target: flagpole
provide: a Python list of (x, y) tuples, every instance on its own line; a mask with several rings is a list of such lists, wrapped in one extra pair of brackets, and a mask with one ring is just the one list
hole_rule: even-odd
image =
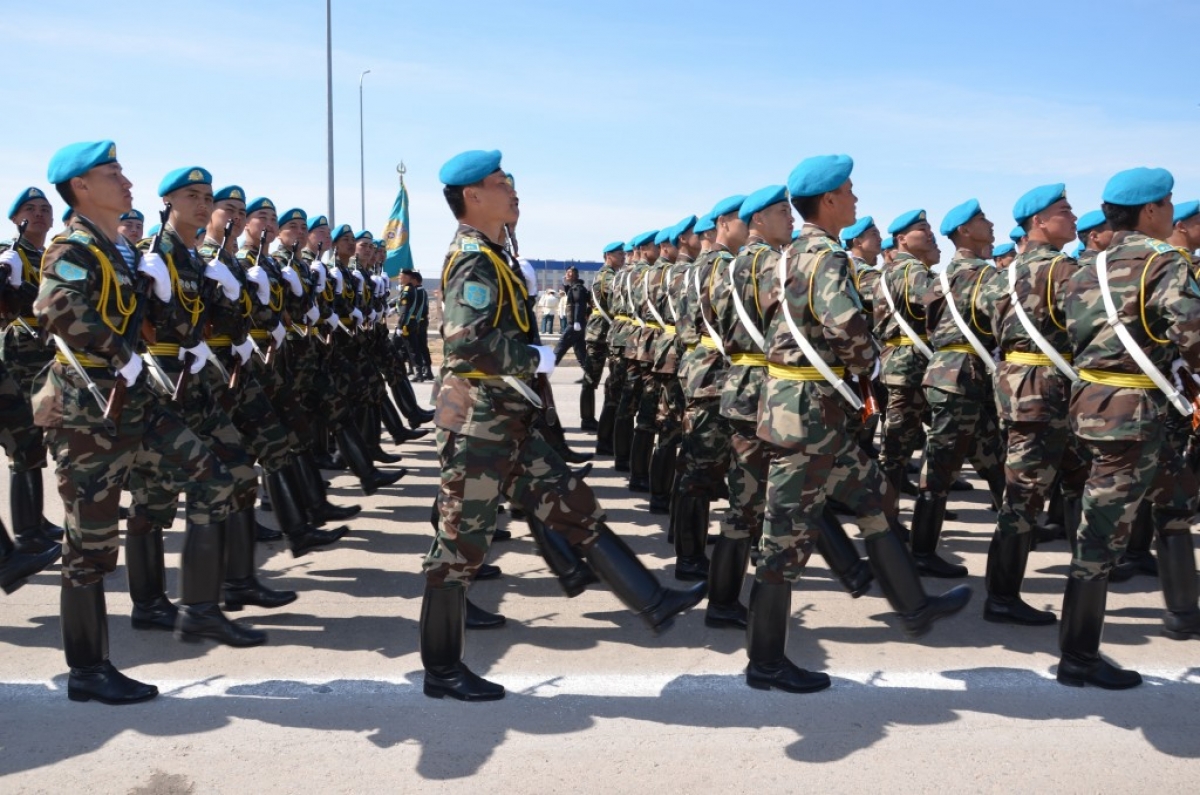
[(360, 230), (365, 230), (365, 165), (363, 121), (363, 78), (372, 71), (369, 69), (363, 71), (360, 75), (359, 91), (360, 107), (360, 219)]
[(326, 0), (327, 24), (327, 165), (327, 190), (328, 216), (331, 227), (335, 224), (334, 184), (333, 114), (332, 67), (331, 4), (332, 0)]

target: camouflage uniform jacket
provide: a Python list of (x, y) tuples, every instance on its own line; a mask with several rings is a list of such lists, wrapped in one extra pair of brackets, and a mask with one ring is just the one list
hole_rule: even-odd
[[(1136, 232), (1118, 232), (1107, 250), (1107, 269), (1111, 295), (1121, 321), (1160, 372), (1168, 375), (1172, 361), (1180, 357), (1193, 372), (1200, 372), (1200, 288), (1184, 256), (1167, 243)], [(1162, 424), (1170, 408), (1164, 395), (1156, 388), (1130, 388), (1080, 380), (1073, 388), (1071, 411), (1076, 434), (1092, 441), (1124, 441), (1150, 438), (1154, 427)], [(1079, 268), (1070, 279), (1066, 300), (1066, 324), (1076, 367), (1081, 371), (1094, 371), (1143, 375), (1107, 322), (1095, 268)]]
[(605, 313), (611, 319), (614, 314), (612, 297), (613, 281), (617, 274), (615, 269), (606, 264), (598, 271), (591, 288), (591, 297), (593, 308), (587, 322), (585, 336), (585, 341), (589, 343), (599, 343), (604, 342), (608, 339), (611, 325), (605, 318)]
[(716, 398), (720, 396), (722, 381), (728, 365), (727, 360), (715, 346), (701, 344), (701, 338), (710, 336), (703, 317), (717, 330), (712, 307), (712, 295), (716, 275), (726, 270), (735, 257), (723, 246), (701, 254), (689, 271), (686, 288), (686, 297), (681, 310), (684, 314), (677, 328), (677, 334), (686, 351), (678, 373), (688, 400)]
[(645, 324), (644, 279), (646, 270), (651, 266), (644, 261), (637, 261), (627, 271), (623, 286), (626, 303), (626, 311), (631, 320), (631, 327), (625, 340), (625, 358), (636, 359), (650, 331)]
[[(14, 290), (5, 283), (3, 287), (6, 298), (6, 311), (0, 318), (9, 323), (16, 317), (33, 318), (33, 303), (37, 296), (41, 280), (41, 265), (43, 253), (26, 240), (22, 241), (17, 251), (22, 261), (22, 284)], [(0, 247), (0, 253), (14, 248), (11, 243), (2, 243)]]
[(1077, 262), (1080, 267), (1093, 267), (1099, 252), (1091, 249), (1084, 249), (1078, 253), (1076, 258)]
[(633, 267), (632, 263), (615, 272), (608, 282), (609, 288), (607, 294), (609, 314), (613, 321), (608, 337), (608, 341), (611, 349), (618, 350), (623, 349), (626, 345), (634, 327), (629, 319), (629, 308), (626, 287)]
[(881, 380), (885, 385), (919, 387), (928, 363), (926, 357), (913, 345), (888, 344), (901, 336), (901, 331), (883, 294), (883, 286), (885, 282), (895, 303), (897, 312), (903, 313), (906, 321), (918, 335), (925, 335), (924, 303), (930, 287), (931, 275), (927, 266), (911, 254), (899, 252), (891, 264), (882, 269), (872, 297), (875, 337), (884, 345)]
[(678, 338), (678, 304), (685, 282), (685, 277), (689, 273), (693, 261), (682, 253), (675, 262), (670, 264), (663, 272), (660, 283), (658, 309), (664, 320), (671, 327), (666, 329), (657, 342), (654, 354), (654, 372), (673, 375), (677, 372), (680, 355), (680, 348)]
[(641, 274), (639, 280), (633, 284), (634, 299), (639, 311), (639, 316), (646, 325), (642, 330), (636, 360), (652, 365), (655, 359), (655, 350), (665, 331), (652, 310), (658, 311), (664, 274), (670, 263), (661, 257), (653, 263), (648, 264)]
[[(767, 327), (767, 360), (770, 365), (792, 368), (813, 366), (798, 346), (785, 317), (786, 310), (823, 362), (846, 375), (870, 374), (878, 355), (869, 320), (854, 286), (854, 268), (849, 256), (834, 237), (814, 224), (805, 223), (798, 238), (791, 243), (787, 265), (786, 284), (780, 285), (778, 275), (778, 254), (773, 252), (758, 274), (758, 290)], [(831, 385), (823, 380), (797, 380), (782, 376), (783, 367), (778, 375), (768, 375), (760, 396), (758, 437), (789, 450), (821, 444), (832, 435), (843, 435), (850, 407)]]
[[(269, 255), (265, 253), (261, 257), (264, 271), (268, 274), (269, 288), (268, 300), (265, 304), (259, 300), (257, 285), (249, 283), (249, 292), (251, 296), (252, 311), (250, 317), (252, 327), (259, 332), (269, 332), (282, 322), (284, 305), (283, 294), (285, 287), (277, 276)], [(237, 256), (244, 272), (248, 271), (260, 262), (256, 247), (241, 247)], [(264, 346), (262, 333), (257, 336), (259, 347)]]
[(761, 357), (764, 353), (745, 329), (734, 305), (734, 291), (739, 297), (751, 320), (760, 332), (765, 332), (757, 280), (765, 269), (774, 268), (780, 253), (758, 238), (752, 238), (733, 261), (713, 276), (713, 287), (710, 297), (715, 318), (714, 328), (721, 336), (725, 352), (731, 363), (721, 387), (721, 414), (727, 418), (749, 422), (757, 422), (760, 388), (765, 376), (765, 365), (743, 357)]
[(221, 289), (212, 289), (207, 301), (211, 336), (216, 337), (228, 337), (232, 344), (240, 344), (244, 342), (249, 333), (251, 312), (253, 307), (250, 291), (246, 289), (246, 276), (241, 264), (236, 258), (226, 250), (221, 250), (219, 242), (206, 237), (196, 254), (207, 263), (217, 256), (228, 268), (241, 285), (239, 297), (233, 301), (228, 300)]
[(873, 316), (873, 298), (880, 272), (880, 268), (869, 264), (865, 260), (850, 254), (853, 265), (853, 283), (866, 311), (869, 316)]
[(530, 383), (539, 363), (538, 353), (528, 346), (537, 342), (536, 329), (520, 267), (514, 264), (505, 250), (472, 227), (460, 225), (447, 255), (442, 274), (444, 358), (441, 369), (441, 383), (436, 396), (435, 424), (440, 428), (466, 436), (496, 441), (513, 441), (525, 438), (537, 412), (522, 394), (499, 377), (511, 375)]
[[(1010, 305), (1008, 267), (999, 270), (985, 286), (984, 309), (989, 318), (1001, 358), (995, 377), (998, 413), (1005, 422), (1047, 422), (1066, 417), (1071, 382), (1053, 366), (1032, 366), (1004, 360), (1011, 353), (1041, 354), (1041, 349), (1029, 337)], [(1028, 317), (1055, 351), (1068, 355), (1071, 351), (1065, 325), (1064, 304), (1070, 290), (1068, 281), (1077, 269), (1076, 261), (1049, 245), (1032, 244), (1014, 260), (1016, 279), (1015, 291)]]
[[(80, 357), (90, 376), (105, 394), (109, 394), (118, 380), (117, 371), (137, 355), (141, 329), (137, 323), (139, 303), (147, 299), (136, 292), (136, 269), (129, 267), (117, 246), (77, 213), (70, 220), (64, 234), (54, 239), (43, 257), (42, 280), (33, 310), (46, 334), (59, 334), (71, 349), (88, 357)], [(54, 362), (38, 384), (32, 403), (37, 426), (93, 430), (101, 425), (104, 410), (88, 392), (83, 382), (68, 365)], [(128, 389), (121, 424), (140, 423), (145, 411), (157, 405), (159, 398), (148, 388), (144, 374)]]
[(979, 341), (990, 351), (995, 340), (989, 322), (983, 311), (984, 286), (995, 274), (995, 270), (984, 260), (976, 258), (969, 252), (959, 249), (945, 269), (951, 295), (944, 295), (940, 277), (933, 277), (926, 303), (926, 326), (934, 355), (927, 367), (922, 386), (944, 392), (982, 399), (991, 396), (991, 376), (982, 360), (975, 353), (962, 350), (946, 350), (947, 346), (970, 346), (947, 306), (947, 299), (953, 300), (962, 318)]
[[(168, 304), (153, 302), (149, 314), (156, 331), (156, 343), (193, 347), (205, 338), (205, 304), (209, 297), (211, 281), (204, 278), (205, 263), (193, 253), (169, 224), (161, 237), (160, 254), (167, 264), (172, 282), (172, 301)], [(161, 355), (157, 358), (170, 373), (182, 370), (182, 362), (175, 356)], [(148, 238), (139, 242), (138, 249), (144, 253), (153, 245), (153, 238)]]

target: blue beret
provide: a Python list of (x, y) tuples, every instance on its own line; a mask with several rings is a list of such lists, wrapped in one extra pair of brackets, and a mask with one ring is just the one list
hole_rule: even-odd
[(67, 206), (61, 215), (61, 220), (64, 224), (68, 222), (72, 215), (74, 211), (70, 206)]
[(754, 214), (775, 204), (788, 201), (787, 188), (783, 185), (772, 185), (755, 191), (746, 198), (739, 210), (739, 219), (748, 222)]
[(895, 242), (893, 236), (888, 237), (883, 239), (881, 243), (881, 251), (886, 251), (891, 250), (895, 248)]
[(644, 232), (634, 237), (630, 242), (635, 248), (654, 242), (658, 234), (657, 230)]
[(1200, 201), (1193, 201), (1195, 200), (1176, 204), (1174, 208), (1173, 223), (1177, 223), (1187, 219), (1200, 213)]
[(1026, 231), (1019, 225), (1012, 229), (1009, 236), (1011, 241), (1016, 242), (1028, 237)]
[(353, 232), (351, 228), (348, 224), (340, 225), (332, 236), (333, 241), (335, 242), (342, 237), (348, 235), (353, 236)]
[(997, 258), (1015, 252), (1015, 244), (1008, 242), (993, 247), (992, 252), (992, 257)]
[(1107, 203), (1125, 206), (1138, 206), (1162, 200), (1172, 192), (1174, 185), (1173, 176), (1165, 169), (1140, 167), (1120, 172), (1111, 178), (1106, 185), (1102, 194), (1102, 200)]
[(121, 215), (119, 219), (121, 221), (135, 220), (138, 221), (144, 221), (144, 214), (136, 209), (131, 209), (130, 211)]
[(10, 207), (8, 215), (10, 219), (17, 214), (21, 206), (30, 201), (36, 199), (47, 199), (43, 191), (35, 187), (28, 187), (18, 195)]
[(327, 216), (322, 215), (318, 215), (309, 219), (307, 223), (307, 228), (310, 232), (322, 226), (329, 226), (329, 222)]
[(1066, 197), (1065, 183), (1055, 183), (1035, 188), (1022, 195), (1014, 205), (1013, 215), (1018, 224), (1022, 224), (1032, 216), (1043, 211), (1058, 201)]
[(953, 208), (948, 212), (943, 220), (939, 230), (942, 235), (949, 236), (960, 227), (968, 222), (981, 212), (980, 204), (977, 199), (973, 198)]
[(155, 224), (147, 230), (145, 230), (144, 235), (147, 237), (152, 237), (158, 233), (161, 229), (161, 224)]
[(794, 229), (792, 233), (791, 238), (793, 241), (799, 238), (800, 234), (800, 230), (796, 229)]
[(624, 251), (627, 253), (632, 253), (635, 247), (631, 241), (624, 244)]
[(698, 220), (697, 215), (689, 215), (677, 223), (675, 227), (675, 234), (674, 239), (676, 240), (694, 227)]
[(699, 217), (693, 229), (696, 234), (702, 234), (715, 228), (712, 213), (708, 213), (700, 217)]
[(246, 193), (242, 187), (235, 185), (230, 185), (220, 189), (214, 193), (214, 203), (226, 200), (236, 200), (245, 203), (246, 199)]
[(167, 173), (159, 184), (158, 194), (161, 198), (174, 191), (191, 185), (202, 184), (212, 186), (212, 176), (207, 170), (194, 166), (190, 166), (173, 170)]
[(605, 246), (602, 253), (605, 254), (611, 253), (622, 250), (625, 246), (624, 241), (616, 241)]
[(56, 185), (66, 182), (85, 173), (95, 167), (117, 161), (115, 144), (109, 140), (94, 142), (84, 142), (69, 145), (60, 149), (52, 156), (48, 168), (47, 176), (50, 183)]
[(254, 212), (262, 210), (276, 210), (275, 206), (271, 200), (265, 197), (260, 197), (251, 201), (247, 206), (247, 215), (253, 214)]
[(374, 240), (373, 235), (369, 230), (363, 230), (356, 235), (355, 236), (355, 240), (365, 240), (372, 241)]
[(671, 228), (664, 228), (656, 234), (653, 241), (655, 245), (660, 245), (668, 241), (671, 232)]
[(501, 154), (499, 150), (486, 151), (480, 150), (473, 150), (458, 154), (445, 163), (439, 171), (439, 180), (446, 186), (465, 186), (477, 183), (492, 173), (500, 169)]
[(849, 244), (854, 239), (862, 235), (869, 229), (875, 225), (872, 216), (865, 216), (849, 226), (842, 229), (840, 233), (840, 237), (845, 244)]
[(889, 234), (894, 235), (901, 233), (918, 222), (927, 220), (926, 213), (923, 209), (915, 209), (902, 214), (892, 221), (887, 230)]
[(787, 189), (793, 197), (808, 197), (817, 196), (835, 190), (847, 181), (853, 169), (853, 161), (848, 155), (822, 155), (805, 159), (792, 170), (787, 181)]
[(280, 226), (292, 221), (299, 220), (307, 224), (307, 214), (303, 209), (297, 208), (293, 208), (286, 211), (278, 217), (278, 222)]
[(714, 220), (727, 214), (738, 211), (747, 197), (744, 195), (734, 195), (720, 201), (715, 205), (710, 214)]
[[(1082, 233), (1092, 230), (1106, 223), (1106, 219), (1101, 210), (1093, 210), (1083, 215), (1077, 222), (1077, 232)], [(1178, 212), (1178, 206), (1175, 211)]]

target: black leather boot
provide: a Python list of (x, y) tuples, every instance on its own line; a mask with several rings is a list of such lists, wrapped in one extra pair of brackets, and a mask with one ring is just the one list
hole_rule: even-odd
[(492, 613), (474, 604), (468, 597), (466, 603), (466, 612), (464, 622), (466, 629), (481, 630), (498, 628), (506, 624), (506, 619), (503, 615)]
[(345, 466), (334, 461), (331, 453), (328, 427), (324, 418), (314, 417), (312, 425), (313, 433), (312, 448), (314, 460), (320, 469), (333, 470), (345, 469)]
[(709, 501), (703, 497), (692, 493), (680, 494), (676, 502), (676, 510), (674, 540), (676, 559), (674, 578), (681, 581), (706, 581), (709, 576), (710, 562), (706, 555), (707, 535), (709, 523)]
[(1160, 535), (1156, 541), (1159, 561), (1159, 577), (1166, 607), (1163, 633), (1166, 637), (1177, 640), (1200, 639), (1200, 607), (1198, 603), (1194, 539), (1189, 531), (1180, 534)]
[(353, 517), (361, 512), (361, 506), (356, 504), (344, 506), (335, 505), (328, 500), (327, 489), (324, 479), (310, 451), (301, 451), (295, 457), (293, 466), (307, 500), (307, 504), (311, 505), (312, 524), (319, 525), (332, 521), (342, 521)]
[(174, 631), (178, 609), (166, 596), (165, 568), (163, 540), (163, 528), (151, 526), (147, 520), (135, 514), (129, 521), (125, 542), (125, 559), (130, 598), (133, 604), (131, 615), (131, 624), (134, 629)]
[(574, 450), (567, 443), (561, 423), (556, 420), (554, 423), (545, 422), (540, 426), (543, 437), (556, 451), (566, 464), (578, 464), (585, 463), (591, 460), (593, 454), (587, 453), (581, 453)]
[(384, 425), (392, 437), (395, 444), (400, 445), (408, 441), (418, 440), (428, 435), (429, 429), (409, 429), (404, 426), (400, 413), (390, 398), (385, 396), (381, 405), (381, 418)]
[(246, 647), (260, 645), (266, 641), (266, 634), (260, 631), (244, 628), (230, 621), (221, 610), (219, 603), (225, 563), (224, 556), (224, 523), (198, 524), (189, 521), (186, 527), (180, 571), (181, 603), (174, 632), (177, 639), (189, 643), (200, 643), (204, 638), (235, 647)]
[(616, 416), (617, 404), (606, 401), (603, 405), (597, 425), (596, 455), (614, 455), (614, 424)]
[(583, 593), (588, 585), (600, 582), (595, 573), (563, 535), (549, 529), (542, 522), (531, 515), (526, 515), (526, 521), (542, 556), (558, 580), (561, 587), (568, 598), (573, 598)]
[(917, 498), (914, 509), (911, 528), (912, 556), (921, 575), (942, 578), (959, 578), (966, 577), (968, 572), (965, 566), (947, 562), (937, 554), (937, 547), (945, 514), (946, 497), (938, 497), (927, 491), (923, 491)]
[(734, 540), (722, 535), (718, 539), (714, 547), (709, 572), (709, 596), (705, 614), (705, 626), (716, 628), (736, 628), (745, 629), (747, 625), (747, 608), (739, 601), (745, 575), (751, 542), (748, 538)]
[(425, 588), (420, 619), (420, 656), (425, 673), (423, 691), (426, 696), (440, 699), (447, 696), (462, 701), (489, 701), (502, 699), (505, 694), (504, 688), (473, 673), (462, 661), (464, 646), (466, 601), (465, 589), (458, 585), (439, 588)]
[(65, 536), (64, 528), (55, 524), (44, 516), (44, 492), (42, 474), (38, 469), (36, 476), (31, 478), (31, 484), (34, 504), (36, 511), (41, 518), (43, 534), (55, 542), (61, 542)]
[(745, 674), (747, 684), (754, 689), (765, 690), (777, 689), (793, 693), (810, 693), (828, 688), (832, 682), (826, 674), (803, 670), (790, 661), (785, 654), (789, 627), (792, 583), (764, 583), (756, 580), (752, 586), (748, 615), (747, 636), (747, 652), (749, 661)]
[(618, 415), (614, 419), (613, 442), (614, 470), (622, 473), (630, 471), (631, 461), (631, 450), (634, 433), (634, 420), (633, 416), (625, 417)]
[(1105, 615), (1108, 581), (1104, 579), (1084, 580), (1069, 575), (1065, 594), (1059, 635), (1061, 654), (1057, 675), (1057, 682), (1074, 687), (1082, 687), (1089, 684), (1105, 689), (1120, 690), (1135, 687), (1142, 683), (1142, 677), (1135, 671), (1121, 669), (1101, 658), (1099, 650)]
[(1037, 610), (1022, 600), (1020, 592), (1033, 539), (1032, 533), (1020, 533), (1004, 538), (996, 531), (989, 549), (985, 580), (988, 594), (984, 607), (984, 620), (995, 623), (1011, 623), (1025, 625), (1047, 625), (1055, 623), (1056, 617), (1053, 612)]
[(1155, 534), (1155, 521), (1153, 505), (1144, 499), (1139, 505), (1132, 527), (1128, 545), (1117, 566), (1109, 575), (1110, 582), (1123, 582), (1139, 574), (1155, 577), (1159, 575), (1157, 563), (1150, 550)]
[(22, 472), (12, 472), (10, 476), (10, 504), (14, 535), (18, 551), (35, 555), (45, 552), (58, 545), (58, 541), (47, 534), (42, 513), (41, 486), (42, 469), (35, 469)]
[(363, 493), (370, 497), (381, 488), (392, 485), (407, 474), (407, 469), (401, 468), (389, 473), (384, 473), (374, 467), (366, 450), (365, 443), (355, 427), (349, 423), (342, 423), (337, 432), (337, 439), (339, 448), (353, 472), (358, 477)]
[(50, 549), (34, 554), (18, 552), (2, 522), (0, 522), (0, 588), (7, 594), (11, 594), (25, 584), (29, 577), (42, 571), (55, 562), (61, 554), (61, 545), (55, 543)]
[(139, 682), (126, 676), (116, 669), (109, 660), (107, 616), (103, 580), (93, 584), (79, 587), (63, 582), (60, 596), (61, 628), (64, 649), (67, 663), (70, 668), (67, 692), (69, 700), (80, 702), (96, 700), (109, 705), (123, 705), (146, 701), (158, 695), (158, 690), (155, 686)]
[(1061, 487), (1061, 477), (1057, 477), (1052, 485), (1046, 510), (1046, 520), (1044, 524), (1039, 525), (1034, 528), (1036, 544), (1048, 543), (1066, 538), (1066, 523), (1065, 519), (1066, 503)]
[(580, 429), (585, 432), (597, 432), (599, 425), (595, 416), (595, 387), (589, 386), (585, 384), (581, 390), (580, 404), (581, 420)]
[(408, 421), (411, 427), (415, 428), (422, 424), (432, 421), (435, 411), (420, 407), (410, 382), (404, 379), (399, 379), (390, 384), (392, 393), (396, 400), (396, 404), (400, 411)]
[(266, 485), (276, 506), (276, 515), (283, 533), (287, 536), (293, 557), (299, 557), (314, 549), (333, 544), (345, 535), (345, 530), (328, 531), (316, 528), (305, 519), (300, 494), (301, 487), (293, 468), (289, 466), (267, 475)]
[(1078, 533), (1082, 520), (1082, 500), (1080, 496), (1064, 496), (1064, 511), (1065, 533), (1071, 550), (1072, 558), (1074, 556), (1078, 542)]
[(649, 509), (650, 513), (659, 515), (668, 514), (670, 510), (672, 490), (675, 480), (678, 444), (662, 444), (661, 438), (655, 446), (652, 453), (649, 470), (649, 488), (650, 492)]
[(867, 538), (865, 542), (868, 559), (883, 593), (900, 618), (903, 630), (909, 637), (920, 637), (928, 632), (933, 622), (956, 613), (966, 606), (971, 597), (971, 589), (964, 585), (957, 586), (939, 596), (930, 597), (924, 591), (915, 562), (895, 531), (890, 530)]
[(869, 592), (874, 577), (867, 562), (859, 557), (857, 549), (832, 509), (827, 505), (819, 521), (820, 531), (815, 546), (832, 572), (839, 580), (852, 598), (858, 598)]
[(253, 507), (230, 515), (226, 523), (225, 564), (225, 576), (222, 592), (224, 600), (224, 609), (229, 612), (241, 611), (246, 605), (275, 608), (290, 604), (298, 598), (295, 591), (271, 589), (258, 581), (255, 568), (255, 524)]
[(402, 456), (388, 453), (381, 448), (382, 436), (381, 413), (377, 404), (368, 403), (363, 412), (362, 434), (373, 461), (386, 464), (392, 464), (401, 460)]
[(638, 428), (633, 433), (629, 459), (630, 467), (630, 473), (628, 487), (631, 492), (642, 493), (649, 491), (649, 475), (650, 463), (655, 435), (654, 431)]
[(648, 571), (629, 547), (607, 527), (602, 525), (598, 536), (586, 551), (585, 556), (598, 576), (612, 588), (615, 595), (629, 608), (639, 615), (657, 635), (670, 629), (677, 615), (697, 604), (705, 596), (707, 584), (702, 582), (686, 590), (676, 590), (663, 587), (652, 573)]

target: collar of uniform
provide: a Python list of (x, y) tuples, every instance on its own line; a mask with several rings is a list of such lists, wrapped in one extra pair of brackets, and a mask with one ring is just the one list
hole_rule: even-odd
[(814, 237), (821, 236), (826, 237), (832, 240), (838, 240), (837, 236), (820, 226), (814, 223), (808, 222), (804, 222), (801, 228), (799, 237)]
[(766, 248), (777, 252), (777, 250), (762, 238), (756, 236), (749, 239), (743, 251), (748, 252), (762, 248)]
[(1022, 255), (1025, 259), (1036, 256), (1057, 255), (1061, 252), (1050, 244), (1046, 242), (1038, 242), (1028, 241), (1026, 249)]

